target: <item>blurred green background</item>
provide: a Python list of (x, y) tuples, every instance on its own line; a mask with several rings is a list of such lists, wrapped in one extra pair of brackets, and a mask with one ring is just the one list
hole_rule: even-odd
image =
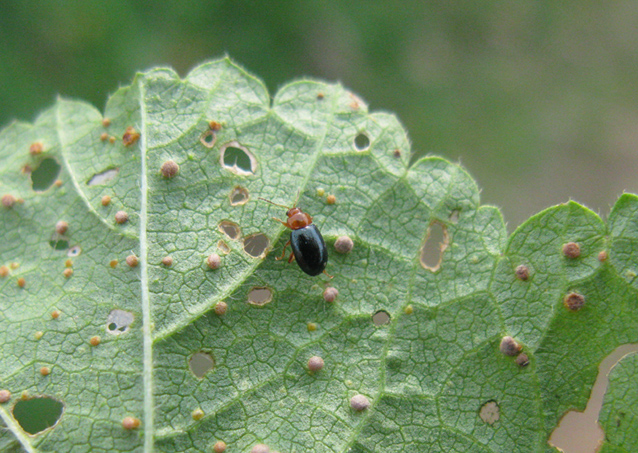
[(265, 81), (272, 95), (285, 82), (307, 76), (332, 81), (338, 80), (369, 103), (371, 109), (395, 112), (408, 130), (416, 154), (434, 153), (462, 163), (483, 188), (482, 201), (502, 207), (510, 231), (540, 209), (575, 198), (605, 216), (622, 190), (638, 192), (638, 1), (551, 1), (365, 1), (190, 1), (160, 2), (85, 0), (81, 1), (4, 1), (0, 3), (0, 128), (14, 119), (32, 121), (37, 113), (53, 103), (57, 95), (85, 99), (102, 109), (110, 92), (131, 81), (135, 72), (159, 65), (171, 65), (183, 76), (199, 62), (226, 54)]

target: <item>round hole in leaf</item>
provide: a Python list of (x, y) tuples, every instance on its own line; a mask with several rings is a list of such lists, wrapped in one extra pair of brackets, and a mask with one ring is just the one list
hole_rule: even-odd
[(134, 315), (130, 312), (119, 309), (113, 309), (109, 314), (107, 321), (107, 332), (114, 335), (119, 335), (124, 333), (128, 331), (130, 326), (134, 320)]
[(76, 257), (80, 255), (82, 250), (80, 246), (77, 245), (70, 248), (67, 253), (67, 256), (72, 257)]
[(263, 257), (269, 245), (269, 240), (263, 233), (257, 233), (244, 238), (244, 251), (252, 257), (257, 258)]
[(379, 310), (373, 314), (372, 319), (373, 323), (377, 326), (379, 326), (389, 324), (391, 318), (389, 313), (387, 311), (383, 310)]
[(199, 379), (203, 378), (206, 373), (212, 369), (215, 365), (215, 361), (212, 355), (207, 352), (200, 351), (191, 355), (189, 362), (189, 368), (192, 373)]
[(248, 190), (240, 186), (235, 186), (230, 194), (230, 204), (233, 206), (242, 205), (248, 202), (249, 198), (249, 194)]
[(37, 397), (18, 401), (13, 408), (13, 415), (15, 419), (26, 433), (34, 435), (54, 426), (59, 421), (64, 409), (63, 403), (50, 397)]
[(40, 164), (31, 174), (31, 177), (33, 190), (41, 192), (47, 190), (56, 180), (60, 171), (61, 167), (55, 159), (51, 158), (45, 158)]
[(216, 135), (213, 131), (209, 129), (202, 134), (200, 138), (200, 142), (205, 146), (208, 148), (212, 148), (214, 146), (216, 139)]
[(354, 144), (355, 148), (359, 151), (364, 151), (370, 148), (370, 140), (368, 136), (364, 133), (360, 133), (355, 137), (354, 142)]

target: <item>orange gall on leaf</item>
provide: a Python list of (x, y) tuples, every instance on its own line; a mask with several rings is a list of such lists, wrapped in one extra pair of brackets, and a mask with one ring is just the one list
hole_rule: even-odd
[(141, 425), (141, 421), (137, 418), (128, 416), (130, 417), (125, 417), (122, 421), (122, 427), (126, 430), (131, 430), (136, 429)]
[(36, 142), (32, 144), (31, 144), (29, 149), (29, 153), (33, 156), (41, 154), (43, 151), (43, 144), (40, 142)]
[(578, 243), (572, 242), (568, 242), (570, 243), (567, 243), (563, 246), (562, 251), (565, 257), (572, 259), (578, 258), (580, 256), (581, 252), (580, 246)]
[(2, 196), (1, 202), (4, 207), (8, 209), (12, 208), (16, 202), (17, 201), (15, 197), (11, 194), (6, 194)]
[(140, 137), (140, 133), (135, 130), (132, 126), (128, 126), (130, 127), (127, 127), (124, 134), (123, 133), (122, 141), (125, 147), (126, 146), (130, 146), (137, 142), (138, 141)]
[(128, 214), (124, 211), (118, 211), (115, 215), (115, 220), (117, 224), (122, 224), (126, 223), (129, 219), (129, 218)]

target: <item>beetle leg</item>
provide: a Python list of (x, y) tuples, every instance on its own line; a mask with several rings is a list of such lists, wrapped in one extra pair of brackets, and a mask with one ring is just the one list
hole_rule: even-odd
[(294, 252), (291, 252), (290, 257), (289, 255), (288, 263), (292, 263), (292, 262), (295, 258)]
[(287, 246), (290, 245), (291, 241), (289, 240), (284, 246), (283, 252), (281, 256), (278, 258), (276, 258), (276, 260), (280, 260), (284, 258), (286, 251)]
[(283, 224), (285, 227), (289, 227), (288, 226), (287, 222), (285, 222), (277, 218), (273, 217), (272, 219)]
[(332, 276), (325, 271), (327, 270), (324, 270), (323, 273), (331, 279), (334, 277)]

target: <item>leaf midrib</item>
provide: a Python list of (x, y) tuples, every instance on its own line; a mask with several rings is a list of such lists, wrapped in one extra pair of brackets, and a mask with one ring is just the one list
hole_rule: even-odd
[(140, 229), (139, 237), (141, 302), (143, 322), (143, 374), (144, 396), (144, 452), (152, 453), (154, 445), (154, 422), (153, 341), (151, 331), (151, 311), (148, 282), (148, 272), (147, 229), (148, 215), (147, 211), (148, 197), (147, 164), (147, 119), (144, 78), (140, 78), (138, 82), (141, 123), (140, 158), (141, 156), (140, 169), (141, 176), (140, 183), (140, 215), (139, 219)]

